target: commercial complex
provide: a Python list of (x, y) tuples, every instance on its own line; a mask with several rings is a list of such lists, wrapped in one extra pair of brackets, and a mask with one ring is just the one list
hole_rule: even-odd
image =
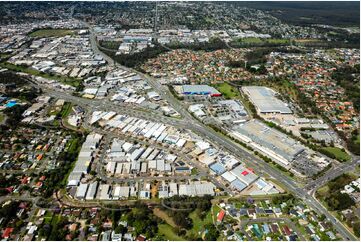
[(264, 124), (259, 121), (253, 120), (248, 122), (234, 127), (232, 134), (244, 142), (249, 144), (266, 154), (271, 158), (287, 167), (296, 157), (298, 155), (304, 151), (305, 147), (298, 142), (290, 138), (286, 135), (276, 130), (271, 128)]
[(291, 109), (287, 106), (287, 104), (283, 102), (276, 97), (276, 92), (269, 88), (260, 86), (244, 86), (246, 87), (242, 87), (242, 91), (249, 97), (251, 101), (255, 106), (258, 112), (261, 113), (273, 113), (290, 114), (292, 113)]

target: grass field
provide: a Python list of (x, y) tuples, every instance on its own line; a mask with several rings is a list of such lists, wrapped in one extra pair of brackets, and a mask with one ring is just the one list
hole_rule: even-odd
[(198, 173), (198, 169), (197, 168), (193, 168), (191, 171), (191, 175), (197, 175)]
[(158, 234), (163, 235), (165, 240), (174, 241), (184, 241), (185, 239), (179, 236), (173, 232), (173, 228), (168, 224), (159, 224), (158, 227)]
[(165, 221), (165, 222), (173, 227), (176, 227), (176, 225), (171, 217), (169, 217), (167, 213), (158, 208), (155, 208), (153, 211), (154, 214), (158, 217)]
[(206, 215), (206, 216), (203, 220), (199, 218), (196, 212), (197, 211), (191, 212), (189, 216), (192, 220), (193, 221), (193, 225), (192, 229), (187, 232), (190, 234), (199, 234), (199, 232), (203, 232), (204, 226), (207, 224), (212, 224), (213, 222), (212, 217), (212, 213), (210, 209)]
[(291, 40), (287, 39), (271, 38), (267, 39), (263, 39), (254, 37), (249, 37), (251, 38), (241, 38), (237, 40), (233, 40), (236, 42), (248, 44), (289, 44)]
[(52, 75), (45, 73), (40, 72), (36, 70), (23, 66), (16, 65), (6, 62), (2, 62), (1, 64), (0, 62), (0, 66), (16, 72), (22, 72), (30, 74), (36, 76), (40, 76), (49, 79), (56, 80), (65, 84), (67, 84), (76, 87), (80, 86), (82, 82), (81, 80), (69, 77), (63, 76)]
[(220, 83), (222, 84), (218, 84), (214, 85), (215, 88), (220, 92), (221, 92), (224, 97), (228, 99), (240, 98), (240, 95), (238, 90), (227, 83)]
[(99, 46), (109, 49), (118, 50), (119, 46), (120, 46), (121, 42), (117, 41), (102, 41), (98, 43), (101, 45)]
[(61, 113), (62, 118), (66, 118), (70, 113), (72, 109), (72, 104), (68, 102), (66, 102), (62, 108)]
[(334, 155), (337, 160), (342, 161), (349, 161), (351, 158), (349, 154), (348, 154), (344, 151), (339, 148), (335, 147), (326, 147), (321, 149)]
[(41, 37), (39, 38), (48, 37), (62, 37), (62, 36), (74, 34), (75, 32), (74, 30), (66, 29), (39, 29), (41, 30), (37, 30), (29, 34), (30, 37)]
[(213, 208), (213, 214), (214, 222), (217, 218), (218, 213), (222, 210), (221, 209), (218, 205), (214, 205)]
[(0, 123), (2, 123), (4, 121), (5, 117), (6, 116), (2, 113), (0, 113)]

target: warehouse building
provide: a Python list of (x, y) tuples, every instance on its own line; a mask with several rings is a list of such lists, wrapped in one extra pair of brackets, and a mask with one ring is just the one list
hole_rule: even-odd
[(200, 196), (209, 195), (214, 196), (215, 192), (214, 193), (215, 186), (214, 184), (210, 182), (205, 182), (207, 183), (201, 183), (183, 184), (179, 185), (179, 196), (183, 196), (181, 195), (188, 196)]
[(68, 186), (76, 186), (78, 185), (83, 174), (87, 174), (89, 170), (89, 168), (93, 160), (93, 154), (96, 149), (97, 149), (102, 138), (102, 135), (94, 133), (88, 135), (84, 143), (83, 144), (74, 167), (68, 178)]
[(75, 197), (80, 200), (84, 200), (85, 199), (88, 188), (88, 184), (80, 184), (77, 188), (77, 189)]
[(109, 200), (110, 198), (110, 192), (111, 188), (110, 185), (106, 184), (102, 184), (101, 186), (100, 184), (100, 194), (99, 199), (102, 200)]
[(237, 177), (238, 181), (239, 180), (247, 186), (251, 184), (258, 179), (258, 176), (253, 173), (253, 172), (246, 168), (242, 165), (239, 165), (231, 171), (232, 174)]
[(301, 154), (306, 148), (298, 142), (290, 138), (286, 135), (275, 129), (273, 129), (264, 124), (259, 121), (252, 120), (248, 122), (237, 126), (236, 126), (232, 135), (262, 152), (283, 166), (287, 166), (295, 159), (297, 155)]
[(112, 198), (116, 200), (121, 199), (128, 199), (130, 194), (130, 187), (128, 186), (115, 186)]
[(226, 170), (226, 169), (221, 163), (217, 162), (211, 165), (210, 166), (209, 168), (213, 171), (218, 175), (219, 175), (223, 174)]
[(259, 113), (275, 113), (288, 114), (292, 114), (292, 113), (291, 109), (287, 106), (287, 104), (283, 102), (276, 97), (276, 92), (269, 88), (260, 86), (244, 86), (246, 87), (242, 87), (242, 91), (249, 97), (250, 101), (254, 104), (256, 108)]
[(169, 197), (176, 196), (178, 195), (178, 184), (173, 182), (172, 182), (168, 184), (169, 186)]
[(235, 180), (231, 182), (231, 187), (241, 192), (243, 190), (247, 187), (247, 185), (238, 179), (235, 179)]
[(217, 96), (221, 96), (221, 94), (219, 91), (212, 87), (207, 85), (183, 85), (182, 88), (182, 94), (185, 95), (202, 95)]
[(97, 192), (98, 186), (98, 182), (94, 182), (94, 183), (89, 184), (89, 186), (86, 196), (86, 198), (84, 199), (89, 200), (93, 200), (95, 197)]

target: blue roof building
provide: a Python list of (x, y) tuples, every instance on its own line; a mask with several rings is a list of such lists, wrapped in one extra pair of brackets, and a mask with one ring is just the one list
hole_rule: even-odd
[(211, 170), (215, 172), (215, 173), (219, 175), (223, 174), (226, 170), (226, 169), (221, 163), (217, 162), (213, 164), (210, 167)]

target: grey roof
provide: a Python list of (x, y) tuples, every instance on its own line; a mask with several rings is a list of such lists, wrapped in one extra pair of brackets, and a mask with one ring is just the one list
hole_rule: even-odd
[(258, 179), (258, 176), (251, 172), (246, 169), (243, 165), (240, 165), (236, 167), (230, 172), (233, 174), (243, 183), (247, 185), (249, 185), (254, 182), (254, 181)]
[(81, 199), (85, 198), (88, 188), (88, 184), (81, 184), (77, 187), (76, 196), (75, 194), (76, 198), (80, 198)]
[(251, 139), (255, 143), (264, 147), (272, 151), (281, 156), (290, 162), (300, 153), (305, 150), (305, 147), (298, 142), (277, 130), (271, 128), (260, 122), (255, 120), (252, 120), (248, 122), (240, 125), (235, 128), (235, 131)]
[(214, 192), (215, 185), (212, 183), (208, 182), (206, 183), (196, 183), (187, 185), (183, 184), (182, 183), (179, 187), (179, 195), (194, 196), (212, 195), (216, 194)]
[(221, 93), (214, 88), (210, 86), (206, 85), (182, 85), (183, 93), (187, 93), (204, 94), (219, 94)]
[(98, 186), (98, 182), (95, 182), (90, 184), (86, 195), (86, 199), (89, 200), (94, 199), (97, 191)]
[(287, 114), (292, 113), (292, 112), (288, 106), (283, 102), (277, 98), (275, 96), (275, 92), (271, 89), (266, 87), (258, 86), (248, 86), (242, 88), (248, 95), (250, 99), (252, 102), (261, 113), (282, 113)]
[(239, 191), (241, 191), (247, 187), (247, 185), (242, 182), (238, 179), (235, 180), (231, 182), (231, 186)]

